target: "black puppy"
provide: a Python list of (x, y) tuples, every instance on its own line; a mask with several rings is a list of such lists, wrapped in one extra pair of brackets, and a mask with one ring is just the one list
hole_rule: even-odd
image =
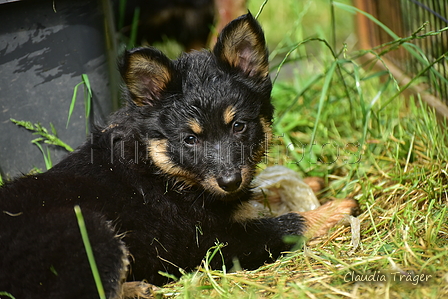
[[(247, 217), (248, 201), (252, 198), (251, 183), (256, 166), (264, 155), (269, 136), (273, 110), (270, 100), (271, 82), (268, 73), (268, 56), (262, 29), (249, 13), (233, 21), (221, 32), (213, 52), (204, 51), (185, 54), (173, 62), (154, 48), (139, 48), (126, 53), (119, 67), (125, 86), (124, 92), (128, 104), (112, 116), (108, 126), (93, 133), (91, 139), (46, 173), (27, 176), (5, 184), (0, 190), (0, 291), (8, 292), (17, 298), (97, 298), (97, 293), (73, 208), (76, 204), (81, 207), (101, 279), (108, 298), (132, 296), (123, 281), (143, 280), (159, 285), (168, 281), (157, 272), (162, 271), (178, 276), (180, 268), (188, 271), (198, 266), (208, 250), (218, 242), (225, 244), (222, 251), (228, 269), (237, 258), (242, 267), (252, 269), (276, 258), (292, 246), (283, 242), (284, 235), (313, 236), (324, 232), (356, 207), (356, 202), (349, 200), (327, 204), (316, 210), (305, 213), (290, 213), (277, 217), (251, 219)], [(222, 268), (222, 258), (216, 258), (211, 265)]]

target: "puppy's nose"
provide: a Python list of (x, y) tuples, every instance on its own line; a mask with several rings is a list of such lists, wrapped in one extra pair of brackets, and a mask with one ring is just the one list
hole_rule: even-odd
[(218, 184), (224, 191), (228, 191), (229, 192), (237, 190), (241, 184), (242, 180), (241, 173), (237, 172), (230, 175), (221, 177), (217, 179)]

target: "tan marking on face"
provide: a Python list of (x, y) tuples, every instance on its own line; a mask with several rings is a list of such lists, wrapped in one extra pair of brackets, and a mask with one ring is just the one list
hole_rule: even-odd
[(254, 170), (252, 168), (252, 170), (247, 166), (246, 165), (241, 168), (241, 174), (242, 180), (240, 188), (249, 186), (253, 179)]
[(327, 234), (330, 229), (342, 220), (345, 216), (354, 214), (358, 208), (358, 204), (355, 200), (351, 199), (343, 199), (341, 200), (336, 200), (328, 202), (325, 204), (314, 210), (303, 212), (297, 213), (305, 218), (306, 224), (306, 232), (304, 233), (305, 237), (310, 238), (318, 237)]
[(232, 106), (228, 106), (225, 110), (223, 114), (224, 123), (226, 124), (230, 124), (233, 120), (236, 112), (235, 108)]
[(220, 188), (215, 177), (209, 177), (200, 182), (201, 184), (204, 188), (205, 189), (213, 194), (225, 196), (226, 195), (230, 193)]
[(261, 117), (260, 120), (261, 126), (262, 124), (263, 131), (265, 135), (265, 139), (266, 137), (269, 144), (270, 143), (272, 136), (272, 134), (271, 121), (267, 120), (263, 117)]
[(188, 124), (191, 130), (196, 134), (201, 134), (203, 132), (203, 128), (202, 127), (198, 121), (194, 119), (190, 119), (188, 122)]
[(255, 163), (259, 163), (262, 160), (266, 153), (269, 147), (271, 142), (272, 136), (271, 122), (262, 117), (261, 119), (260, 117), (260, 122), (262, 126), (264, 137), (262, 144), (259, 144), (255, 149), (252, 154), (252, 159)]
[(149, 155), (152, 160), (157, 167), (162, 171), (167, 174), (172, 178), (177, 181), (179, 181), (191, 186), (196, 184), (196, 176), (187, 170), (186, 170), (172, 162), (170, 158), (167, 154), (168, 148), (167, 140), (149, 140), (148, 143)]

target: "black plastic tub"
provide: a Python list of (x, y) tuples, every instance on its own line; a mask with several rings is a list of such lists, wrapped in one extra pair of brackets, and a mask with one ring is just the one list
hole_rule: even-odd
[[(109, 2), (105, 1), (62, 0), (54, 1), (0, 1), (0, 171), (3, 179), (14, 177), (23, 173), (27, 173), (34, 168), (45, 170), (44, 160), (41, 151), (30, 141), (38, 137), (25, 129), (17, 126), (10, 121), (11, 118), (39, 123), (50, 130), (50, 121), (54, 126), (60, 139), (75, 148), (86, 139), (86, 121), (84, 105), (84, 95), (82, 85), (78, 91), (77, 101), (68, 128), (66, 126), (68, 113), (75, 85), (81, 82), (81, 74), (86, 74), (90, 81), (93, 93), (92, 108), (90, 121), (100, 122), (113, 110), (117, 107), (117, 87), (113, 31)], [(50, 146), (53, 164), (66, 155), (66, 151)]]

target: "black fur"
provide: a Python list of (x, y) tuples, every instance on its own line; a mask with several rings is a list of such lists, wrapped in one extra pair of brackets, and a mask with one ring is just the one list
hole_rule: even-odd
[[(0, 190), (0, 291), (9, 292), (17, 298), (95, 298), (96, 292), (92, 276), (73, 211), (74, 204), (81, 207), (100, 273), (108, 298), (119, 297), (121, 277), (128, 257), (123, 244), (130, 253), (127, 280), (145, 280), (158, 286), (168, 281), (157, 272), (162, 271), (179, 276), (178, 267), (188, 271), (198, 266), (209, 248), (219, 241), (227, 245), (221, 250), (228, 268), (236, 257), (244, 268), (255, 268), (278, 257), (282, 252), (291, 248), (283, 242), (284, 235), (301, 235), (305, 229), (303, 218), (297, 214), (288, 214), (274, 218), (238, 220), (235, 215), (251, 197), (250, 183), (256, 166), (265, 150), (273, 109), (270, 102), (271, 82), (267, 73), (267, 52), (261, 27), (249, 13), (232, 22), (223, 32), (213, 53), (205, 51), (185, 54), (172, 62), (156, 49), (140, 48), (126, 53), (120, 65), (128, 104), (112, 116), (108, 127), (97, 130), (87, 142), (46, 173), (28, 176), (6, 183)], [(214, 267), (221, 268), (222, 260), (218, 257), (211, 261)]]

